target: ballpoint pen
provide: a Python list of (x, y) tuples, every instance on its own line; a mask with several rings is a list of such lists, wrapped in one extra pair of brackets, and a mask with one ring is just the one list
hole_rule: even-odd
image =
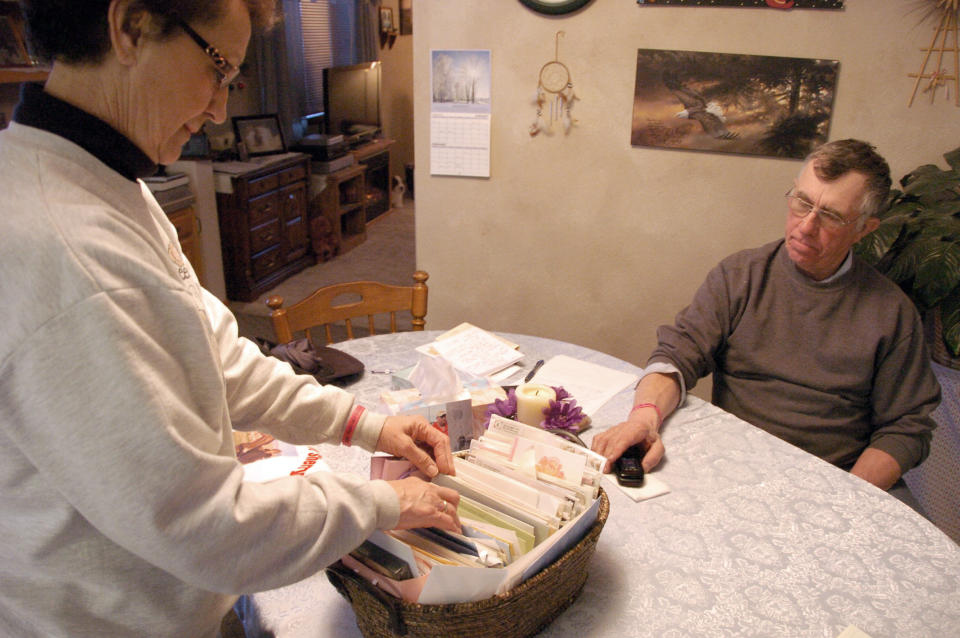
[(544, 364), (544, 360), (540, 358), (536, 363), (532, 369), (528, 373), (524, 378), (524, 382), (529, 382), (533, 378), (536, 373)]

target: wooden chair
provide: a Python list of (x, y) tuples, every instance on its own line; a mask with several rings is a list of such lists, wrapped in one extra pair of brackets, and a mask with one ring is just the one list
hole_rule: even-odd
[[(420, 331), (424, 330), (427, 307), (428, 288), (425, 283), (429, 276), (427, 272), (419, 270), (413, 273), (414, 286), (399, 286), (370, 281), (355, 281), (322, 287), (304, 299), (288, 307), (283, 307), (284, 299), (280, 296), (272, 296), (265, 302), (271, 310), (271, 318), (278, 343), (288, 343), (294, 339), (294, 333), (304, 331), (313, 343), (317, 344), (310, 330), (322, 327), (324, 331), (324, 344), (333, 343), (331, 325), (340, 322), (345, 323), (347, 339), (354, 339), (352, 319), (366, 316), (370, 335), (375, 334), (374, 315), (389, 313), (391, 333), (397, 332), (396, 312), (406, 310), (410, 311), (413, 317), (411, 330)], [(345, 296), (352, 298), (360, 297), (359, 301), (343, 301), (338, 299)]]

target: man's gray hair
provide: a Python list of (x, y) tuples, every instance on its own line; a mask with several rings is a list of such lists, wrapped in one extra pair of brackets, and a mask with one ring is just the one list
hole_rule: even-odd
[(874, 146), (866, 142), (854, 139), (844, 139), (823, 144), (808, 155), (805, 162), (812, 162), (815, 174), (824, 181), (833, 181), (852, 171), (856, 171), (864, 176), (866, 181), (865, 190), (860, 206), (861, 217), (858, 229), (862, 228), (867, 218), (879, 214), (888, 198), (891, 186), (890, 170), (886, 160), (877, 153)]

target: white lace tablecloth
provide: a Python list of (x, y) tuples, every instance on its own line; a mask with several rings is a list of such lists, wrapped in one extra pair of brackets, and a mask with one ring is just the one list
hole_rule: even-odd
[[(670, 486), (670, 494), (637, 503), (609, 484), (605, 485), (611, 501), (610, 514), (589, 567), (589, 577), (580, 598), (539, 635), (555, 637), (630, 637), (733, 636), (835, 638), (847, 625), (855, 625), (873, 638), (960, 636), (960, 548), (932, 524), (892, 496), (692, 396), (666, 423), (662, 432), (668, 455), (655, 474)], [(241, 603), (248, 636), (359, 638), (352, 607), (320, 573), (296, 584), (246, 597)], [(438, 333), (422, 332), (379, 336), (337, 344), (373, 369), (402, 368), (417, 362), (413, 347), (432, 340)], [(519, 335), (504, 335), (520, 344), (528, 368), (538, 359), (564, 354), (624, 371), (640, 372), (635, 366), (596, 351), (557, 341)], [(632, 390), (624, 390), (594, 414), (591, 434), (616, 424), (631, 407)], [(367, 474), (369, 455), (355, 448), (329, 448), (326, 460), (336, 470)], [(367, 373), (353, 388), (362, 404), (375, 409), (381, 391), (390, 387), (389, 375)]]

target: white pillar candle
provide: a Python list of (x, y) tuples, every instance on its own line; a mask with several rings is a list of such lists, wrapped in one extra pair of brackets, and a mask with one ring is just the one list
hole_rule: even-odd
[(539, 384), (522, 384), (516, 388), (515, 393), (517, 400), (517, 420), (528, 425), (539, 426), (545, 418), (543, 411), (549, 407), (550, 401), (556, 401), (556, 393), (551, 386)]

